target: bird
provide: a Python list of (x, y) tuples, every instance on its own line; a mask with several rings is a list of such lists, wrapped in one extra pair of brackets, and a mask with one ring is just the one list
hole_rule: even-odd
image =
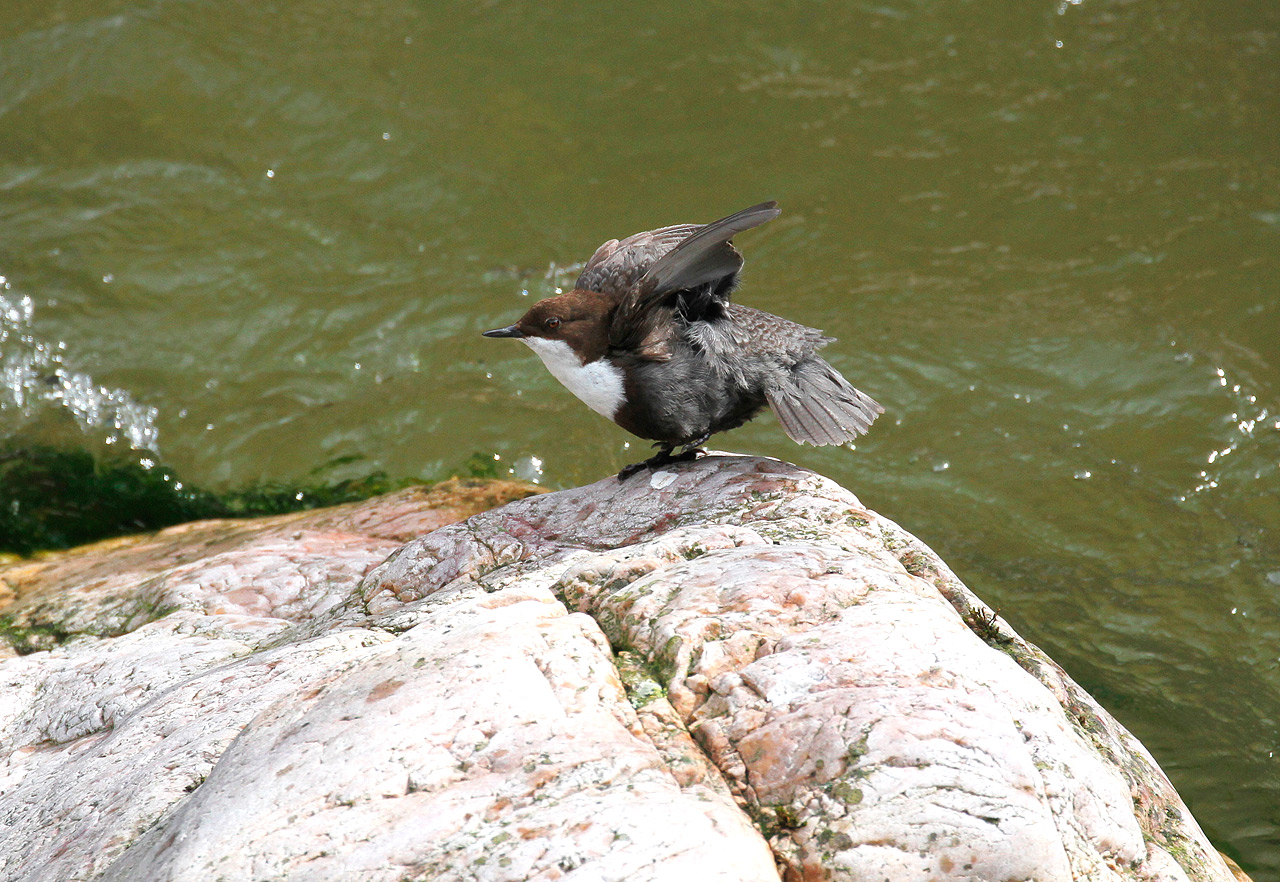
[(798, 444), (845, 445), (868, 430), (884, 407), (852, 385), (817, 352), (835, 339), (818, 330), (732, 301), (745, 260), (732, 243), (733, 236), (771, 221), (781, 213), (775, 201), (755, 205), (708, 224), (678, 224), (605, 241), (588, 260), (571, 291), (537, 302), (513, 325), (482, 332), (485, 337), (518, 339), (530, 347), (554, 377), (587, 406), (632, 434), (655, 443), (656, 455), (619, 471), (620, 481), (643, 470), (698, 458), (711, 435), (741, 426), (768, 406), (776, 415), (787, 435)]

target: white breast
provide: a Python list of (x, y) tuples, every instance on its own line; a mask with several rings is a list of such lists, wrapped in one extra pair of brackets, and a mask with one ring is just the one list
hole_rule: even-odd
[(624, 396), (622, 371), (603, 359), (584, 365), (568, 344), (562, 341), (528, 337), (522, 339), (541, 359), (552, 375), (577, 397), (596, 412), (612, 420), (622, 403)]

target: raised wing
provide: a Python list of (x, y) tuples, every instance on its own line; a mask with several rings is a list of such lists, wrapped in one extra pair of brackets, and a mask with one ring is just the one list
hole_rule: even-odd
[(713, 302), (726, 302), (744, 260), (729, 242), (735, 234), (767, 222), (781, 214), (774, 201), (756, 205), (702, 227), (695, 227), (675, 244), (651, 261), (636, 283), (624, 291), (611, 325), (609, 346), (624, 349), (635, 349), (649, 336), (658, 307), (680, 296), (679, 306), (686, 317), (696, 318), (706, 313)]
[(657, 261), (694, 233), (701, 229), (700, 225), (681, 224), (635, 234), (620, 241), (614, 239), (602, 244), (587, 262), (575, 285), (579, 289), (623, 296), (631, 290)]

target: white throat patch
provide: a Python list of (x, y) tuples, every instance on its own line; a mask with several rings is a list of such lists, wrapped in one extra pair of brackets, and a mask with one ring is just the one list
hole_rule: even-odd
[(522, 340), (538, 355), (552, 375), (577, 397), (594, 411), (612, 420), (624, 400), (622, 371), (603, 358), (585, 365), (565, 341), (528, 337)]

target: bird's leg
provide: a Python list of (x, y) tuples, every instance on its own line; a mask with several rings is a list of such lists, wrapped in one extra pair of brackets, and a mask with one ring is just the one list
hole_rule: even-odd
[[(668, 442), (655, 442), (652, 446), (660, 449), (658, 453), (644, 461), (627, 466), (618, 473), (618, 480), (623, 481), (645, 468), (651, 470), (660, 466), (672, 463), (694, 461), (697, 457), (706, 452), (700, 446), (708, 440), (712, 433), (708, 432), (698, 438), (682, 445)], [(679, 454), (672, 454), (677, 445), (684, 447)]]
[(676, 458), (681, 461), (695, 460), (698, 456), (707, 452), (701, 447), (708, 440), (712, 433), (706, 432), (696, 439), (684, 445), (684, 449)]
[(672, 451), (676, 445), (664, 442), (657, 442), (653, 446), (661, 448), (658, 453), (646, 460), (626, 466), (618, 474), (619, 481), (624, 481), (641, 470), (655, 468), (673, 461)]

